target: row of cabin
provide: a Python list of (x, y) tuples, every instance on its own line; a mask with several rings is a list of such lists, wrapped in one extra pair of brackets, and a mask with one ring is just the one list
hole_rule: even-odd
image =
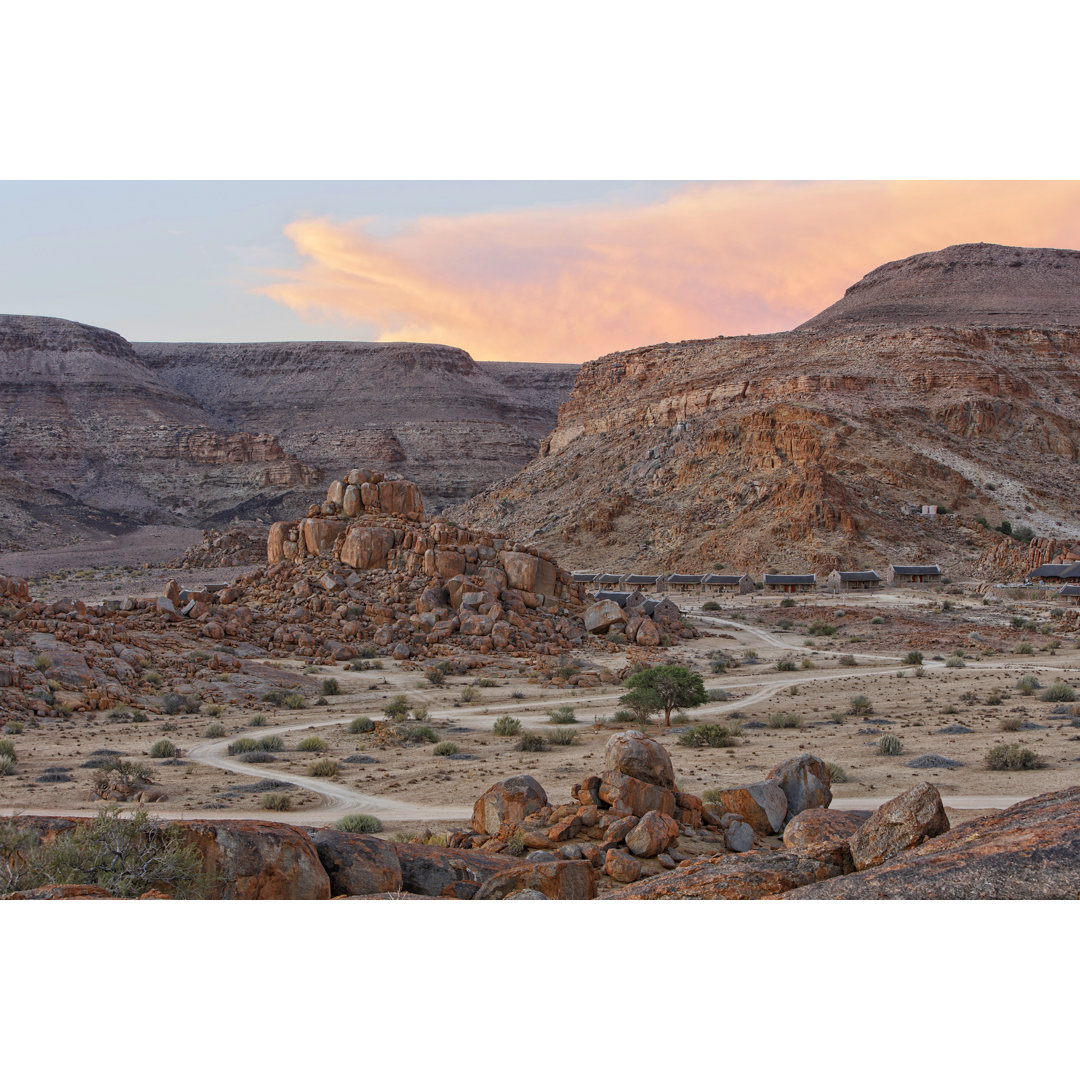
[[(940, 583), (943, 578), (943, 570), (937, 564), (921, 566), (891, 564), (884, 579), (874, 570), (848, 571), (833, 570), (820, 584), (816, 574), (763, 574), (762, 585), (765, 591), (777, 593), (803, 593), (815, 590), (822, 584), (831, 591), (872, 591), (887, 583), (893, 586)], [(582, 572), (573, 574), (574, 581), (613, 591), (627, 591), (644, 588), (660, 591), (743, 594), (752, 593), (757, 586), (749, 574), (738, 575), (706, 574), (637, 575), (595, 574)]]
[(645, 596), (639, 589), (629, 591), (611, 591), (601, 590), (595, 593), (595, 601), (612, 600), (624, 609), (635, 609), (659, 622), (678, 622), (681, 617), (681, 611), (673, 602), (665, 597), (651, 598)]
[(1025, 579), (1029, 582), (1037, 582), (1041, 584), (1058, 584), (1062, 586), (1055, 596), (1068, 603), (1080, 604), (1080, 563), (1073, 563), (1057, 563), (1045, 564), (1031, 571)]

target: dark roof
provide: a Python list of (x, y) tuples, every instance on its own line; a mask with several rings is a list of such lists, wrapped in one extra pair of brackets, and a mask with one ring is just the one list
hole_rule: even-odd
[(706, 576), (703, 580), (703, 584), (730, 584), (732, 585), (739, 584), (742, 579), (741, 575), (722, 575), (713, 573)]
[(698, 584), (702, 583), (704, 579), (704, 575), (677, 574), (672, 574), (667, 579), (667, 583), (678, 584)]
[(656, 584), (658, 577), (655, 575), (629, 575), (625, 580), (627, 584)]
[(591, 583), (596, 580), (597, 575), (595, 573), (579, 572), (574, 572), (572, 575), (572, 580), (576, 582)]
[(1080, 596), (1080, 585), (1067, 585), (1061, 588), (1057, 594), (1059, 596)]
[(816, 584), (816, 574), (804, 575), (764, 574), (763, 579), (763, 584)]
[(1031, 571), (1028, 576), (1046, 578), (1069, 578), (1080, 577), (1080, 563), (1053, 563), (1043, 565)]
[(618, 575), (610, 574), (600, 574), (593, 579), (596, 584), (617, 584), (621, 579)]
[(660, 603), (660, 601), (654, 599), (643, 601), (643, 603), (638, 607), (647, 615), (652, 615)]
[(619, 606), (625, 606), (627, 600), (632, 594), (629, 592), (605, 591), (602, 590), (594, 593), (596, 600), (611, 600), (619, 604)]
[(894, 573), (907, 576), (920, 575), (918, 576), (939, 575), (942, 573), (940, 566), (935, 565), (915, 566), (892, 565), (891, 568)]
[(880, 576), (873, 570), (867, 571), (837, 571), (841, 580), (857, 582), (862, 581), (881, 581)]

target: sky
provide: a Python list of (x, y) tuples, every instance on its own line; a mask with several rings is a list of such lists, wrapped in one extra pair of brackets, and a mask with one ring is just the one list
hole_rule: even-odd
[(245, 341), (329, 339), (431, 341), (463, 347), (478, 360), (580, 363), (605, 353), (659, 341), (789, 330), (838, 299), (849, 285), (883, 262), (956, 243), (989, 242), (1027, 246), (1080, 247), (1080, 183), (1068, 181), (454, 182), (9, 182), (0, 183), (0, 300), (8, 313), (48, 315), (109, 327), (131, 340)]

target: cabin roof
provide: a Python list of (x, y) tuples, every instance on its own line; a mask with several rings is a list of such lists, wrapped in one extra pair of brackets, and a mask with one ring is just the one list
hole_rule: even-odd
[(764, 584), (816, 584), (816, 574), (803, 575), (783, 574), (765, 574), (763, 577)]
[(864, 571), (837, 571), (841, 581), (861, 582), (868, 581), (880, 581), (881, 579), (877, 572), (872, 570)]
[(928, 565), (919, 566), (911, 565), (891, 565), (892, 573), (908, 576), (913, 576), (940, 575), (942, 571), (939, 565)]

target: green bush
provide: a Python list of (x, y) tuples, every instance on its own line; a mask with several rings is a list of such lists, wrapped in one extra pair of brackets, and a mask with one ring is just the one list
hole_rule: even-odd
[(280, 792), (265, 792), (260, 798), (260, 807), (265, 810), (279, 812), (287, 812), (292, 810), (292, 804), (291, 797), (287, 794)]
[(836, 627), (822, 620), (818, 619), (812, 622), (808, 628), (807, 632), (809, 636), (833, 636), (838, 632)]
[(258, 747), (256, 740), (248, 737), (242, 737), (233, 741), (229, 746), (227, 750), (228, 755), (232, 756), (256, 750)]
[[(480, 677), (475, 679), (473, 685), (480, 688), (492, 688), (498, 686), (497, 680), (486, 677)], [(578, 669), (576, 666), (560, 667), (558, 671), (559, 676), (563, 678), (568, 678), (577, 673)]]
[(857, 662), (855, 656), (852, 654), (845, 654), (840, 656), (838, 661), (840, 666), (850, 667), (857, 666)]
[(777, 660), (776, 667), (777, 670), (783, 672), (788, 672), (796, 670), (796, 665), (793, 659), (784, 659)]
[(520, 857), (524, 856), (527, 850), (524, 837), (520, 832), (516, 832), (508, 839), (506, 847), (506, 853), (511, 856)]
[(681, 733), (678, 737), (678, 745), (695, 748), (717, 748), (728, 747), (734, 744), (732, 734), (728, 727), (717, 724), (699, 724)]
[(1022, 642), (1017, 645), (1015, 652), (1018, 654), (1027, 655), (1031, 655), (1035, 652), (1033, 646), (1028, 642)]
[(720, 804), (721, 800), (721, 796), (726, 789), (719, 787), (711, 787), (703, 790), (701, 797), (703, 803), (708, 804)]
[(180, 756), (180, 752), (177, 748), (170, 740), (162, 738), (154, 742), (150, 748), (149, 755), (152, 758), (172, 758)]
[(726, 690), (722, 688), (715, 688), (707, 690), (707, 698), (708, 702), (725, 702), (731, 699), (731, 694)]
[(787, 712), (778, 712), (769, 715), (766, 722), (769, 728), (780, 729), (803, 728), (803, 720), (798, 714)]
[(48, 671), (52, 666), (52, 661), (50, 657), (44, 654), (39, 654), (33, 659), (34, 667), (40, 672)]
[(373, 815), (356, 813), (344, 816), (335, 823), (333, 828), (342, 831), (357, 833), (372, 833), (381, 832), (383, 827), (381, 821)]
[(548, 745), (557, 746), (566, 746), (573, 745), (576, 741), (577, 736), (575, 732), (565, 728), (547, 733), (546, 738)]
[(262, 714), (254, 714), (247, 722), (248, 726), (257, 727), (265, 726), (267, 722), (266, 717)]
[(340, 685), (336, 678), (331, 677), (322, 680), (320, 686), (322, 695), (327, 696), (334, 696), (340, 694)]
[(3, 731), (8, 734), (20, 734), (24, 729), (24, 722), (17, 720), (10, 720), (3, 726)]
[(988, 769), (996, 771), (1017, 771), (1042, 768), (1047, 765), (1033, 750), (1024, 748), (1018, 744), (1002, 744), (989, 749), (985, 759)]
[(993, 688), (988, 691), (986, 698), (986, 704), (992, 706), (1001, 705), (1004, 699), (1001, 689)]
[(368, 733), (374, 730), (375, 725), (373, 720), (367, 716), (360, 716), (351, 721), (347, 729), (349, 734), (359, 734)]
[(903, 746), (902, 742), (898, 736), (891, 734), (885, 734), (878, 741), (878, 749), (880, 754), (886, 756), (897, 756), (901, 754), (903, 750)]
[(8, 756), (15, 760), (17, 759), (17, 756), (14, 744), (9, 739), (0, 739), (0, 753)]
[(279, 707), (283, 705), (286, 697), (286, 691), (279, 689), (272, 689), (263, 693), (260, 700), (269, 704)]
[(1060, 679), (1056, 679), (1053, 683), (1040, 694), (1040, 700), (1046, 702), (1072, 702), (1077, 700), (1077, 692), (1071, 685)]
[(516, 735), (520, 733), (522, 728), (521, 722), (512, 716), (508, 715), (504, 715), (495, 721), (492, 731), (494, 735), (502, 737), (507, 737)]
[(447, 677), (446, 665), (444, 661), (443, 663), (425, 669), (424, 674), (425, 679), (433, 686), (441, 686), (445, 684)]
[(964, 668), (966, 665), (962, 657), (956, 656), (951, 656), (946, 659), (945, 666), (948, 668)]
[(404, 720), (408, 715), (410, 711), (410, 705), (407, 696), (403, 694), (398, 694), (382, 709), (384, 715), (388, 718), (394, 720)]
[(998, 725), (998, 729), (1002, 731), (1014, 732), (1021, 730), (1022, 722), (1019, 716), (1009, 716), (1001, 719)]
[(542, 736), (530, 732), (526, 732), (521, 735), (516, 744), (516, 749), (521, 752), (537, 752), (546, 750), (547, 745)]
[(917, 650), (910, 650), (905, 656), (902, 661), (903, 665), (914, 666), (920, 666), (923, 662), (923, 655), (921, 651)]
[(258, 749), (267, 752), (275, 752), (284, 749), (284, 739), (279, 735), (273, 734), (269, 734), (261, 737), (258, 741)]
[(830, 784), (838, 784), (847, 783), (849, 779), (845, 769), (837, 763), (831, 762), (826, 763), (829, 775)]
[(434, 746), (432, 752), (433, 756), (450, 756), (458, 753), (459, 751), (457, 744), (451, 741), (441, 741)]
[(440, 741), (433, 728), (427, 725), (411, 726), (404, 726), (396, 729), (398, 736), (404, 743), (425, 743), (434, 744)]
[(1032, 696), (1036, 690), (1041, 689), (1042, 685), (1036, 676), (1032, 674), (1025, 674), (1015, 683), (1015, 688), (1020, 691), (1023, 696)]
[(710, 669), (713, 674), (725, 674), (729, 665), (727, 659), (715, 658), (710, 661)]
[(795, 600), (789, 597), (781, 600), (779, 607), (790, 608), (795, 606)]
[(285, 696), (283, 702), (284, 707), (295, 710), (303, 709), (306, 703), (303, 695), (297, 692), (292, 692)]
[(882, 616), (874, 616), (870, 621), (872, 625), (880, 625), (884, 624), (885, 620)]
[(413, 718), (418, 721), (426, 721), (429, 717), (429, 710), (427, 704), (420, 704), (413, 707), (412, 712)]
[(316, 735), (311, 735), (302, 739), (297, 745), (298, 750), (304, 752), (309, 752), (320, 753), (326, 750), (327, 744), (323, 739)]
[(337, 776), (340, 770), (340, 763), (337, 759), (323, 758), (309, 764), (307, 771), (307, 775), (317, 777), (332, 777)]
[(480, 695), (474, 686), (470, 685), (461, 688), (459, 696), (459, 701), (464, 704), (469, 704), (479, 700)]
[(193, 695), (185, 695), (175, 692), (168, 692), (161, 697), (161, 712), (167, 715), (174, 715), (186, 713), (197, 713), (201, 705), (200, 699)]
[(702, 604), (702, 610), (707, 611), (715, 611), (720, 610), (720, 604), (713, 600), (709, 600)]
[(873, 710), (871, 700), (865, 695), (860, 694), (851, 698), (849, 704), (849, 714), (857, 716), (866, 716), (872, 714)]
[(0, 776), (6, 776), (13, 775), (16, 771), (16, 761), (15, 757), (7, 753), (0, 753)]
[(226, 733), (225, 726), (219, 722), (214, 722), (209, 724), (204, 728), (203, 735), (204, 738), (222, 738)]
[(548, 712), (549, 722), (556, 725), (566, 725), (579, 723), (573, 708), (564, 704)]

